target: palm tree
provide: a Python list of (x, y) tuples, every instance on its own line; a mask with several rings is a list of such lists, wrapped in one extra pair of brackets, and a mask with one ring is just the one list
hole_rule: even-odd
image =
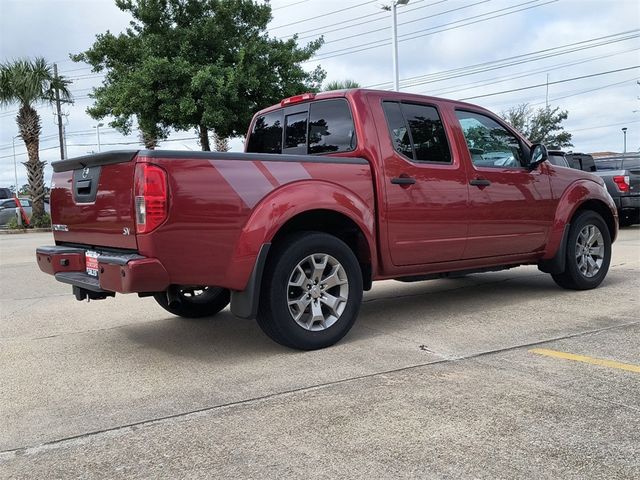
[(53, 104), (55, 100), (55, 92), (57, 88), (63, 101), (71, 101), (71, 95), (67, 87), (71, 82), (63, 77), (54, 77), (52, 67), (42, 56), (34, 59), (21, 59), (0, 64), (0, 106), (4, 107), (13, 104), (18, 104), (19, 108), (16, 120), (20, 136), (24, 142), (28, 153), (28, 161), (24, 163), (27, 170), (29, 191), (33, 204), (33, 221), (36, 225), (45, 214), (44, 207), (45, 188), (44, 183), (44, 163), (39, 158), (39, 139), (41, 131), (41, 124), (40, 117), (34, 106), (38, 104)]
[(361, 87), (359, 83), (351, 79), (347, 79), (340, 81), (332, 81), (327, 84), (323, 89), (323, 91), (339, 90), (357, 88)]

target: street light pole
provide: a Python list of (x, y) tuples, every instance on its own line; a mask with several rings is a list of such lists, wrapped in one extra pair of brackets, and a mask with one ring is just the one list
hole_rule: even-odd
[(104, 124), (103, 123), (99, 123), (93, 128), (96, 128), (97, 140), (97, 149), (99, 153), (101, 150), (100, 135), (99, 131), (100, 127), (104, 126)]
[(396, 3), (397, 2), (393, 1), (391, 6), (392, 12), (392, 51), (393, 61), (394, 83), (394, 91), (399, 91), (399, 75), (398, 58), (397, 35)]
[(14, 170), (15, 191), (15, 195), (17, 196), (19, 187), (18, 185), (17, 168), (16, 154), (15, 147), (15, 139), (19, 137), (20, 136), (15, 136), (12, 138), (13, 150)]
[(622, 129), (624, 141), (623, 154), (626, 154), (627, 148), (626, 139), (627, 127), (623, 127)]
[(396, 9), (397, 5), (404, 5), (408, 4), (410, 0), (392, 0), (390, 7), (385, 7), (385, 9), (391, 10), (392, 24), (392, 50), (394, 83), (394, 91), (399, 91), (399, 78), (398, 55), (397, 25), (397, 18)]

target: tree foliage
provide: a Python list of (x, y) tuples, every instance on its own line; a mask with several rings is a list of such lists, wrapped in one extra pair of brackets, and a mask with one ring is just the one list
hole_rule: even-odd
[(111, 126), (127, 134), (135, 117), (142, 131), (162, 137), (172, 128), (178, 130), (197, 129), (203, 150), (209, 150), (209, 131), (213, 130), (219, 139), (244, 134), (254, 112), (283, 98), (307, 91), (318, 91), (326, 73), (319, 67), (311, 72), (304, 71), (301, 64), (313, 56), (323, 43), (321, 38), (302, 47), (297, 46), (297, 37), (284, 41), (268, 37), (267, 25), (271, 18), (271, 5), (255, 3), (251, 0), (116, 0), (116, 6), (132, 15), (133, 20), (126, 31), (118, 35), (107, 32), (98, 36), (92, 47), (86, 51), (72, 56), (73, 60), (89, 63), (96, 72), (105, 71), (106, 75), (102, 86), (92, 93), (95, 103), (87, 112), (95, 118), (114, 117)]
[(542, 107), (536, 110), (532, 109), (528, 104), (522, 104), (501, 113), (502, 118), (506, 121), (513, 127), (518, 130), (533, 143), (542, 143), (551, 148), (560, 148), (574, 146), (571, 142), (572, 135), (564, 130), (562, 122), (568, 118), (568, 112), (562, 110), (558, 107), (553, 108), (549, 107)]
[(67, 87), (71, 82), (63, 77), (54, 77), (52, 66), (42, 57), (32, 59), (21, 59), (0, 64), (0, 107), (18, 103), (19, 109), (16, 118), (19, 134), (25, 144), (28, 155), (28, 161), (24, 163), (27, 170), (29, 193), (33, 203), (33, 216), (36, 221), (45, 215), (44, 206), (45, 189), (44, 180), (44, 163), (39, 158), (39, 143), (41, 131), (41, 124), (40, 117), (35, 108), (37, 104), (53, 104), (55, 100), (55, 92), (57, 88), (63, 101), (70, 101), (72, 97)]
[(360, 88), (361, 86), (357, 81), (350, 79), (343, 79), (345, 80), (333, 81), (329, 82), (323, 87), (322, 91), (342, 90), (347, 89)]

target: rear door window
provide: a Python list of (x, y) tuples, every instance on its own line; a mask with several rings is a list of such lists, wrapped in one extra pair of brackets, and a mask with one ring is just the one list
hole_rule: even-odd
[(405, 121), (400, 108), (400, 104), (396, 102), (383, 102), (383, 106), (392, 142), (395, 150), (412, 160), (414, 159), (413, 150), (408, 128)]
[(345, 100), (341, 99), (314, 102), (310, 105), (309, 122), (309, 147), (308, 152), (311, 154), (340, 152), (353, 150), (356, 144), (354, 124), (348, 104)]
[(394, 148), (399, 152), (415, 162), (437, 163), (450, 164), (452, 160), (443, 124), (435, 107), (426, 105), (392, 102), (383, 102), (383, 106)]
[(259, 116), (256, 120), (253, 130), (250, 135), (246, 152), (279, 154), (282, 153), (283, 117), (282, 110), (272, 112)]

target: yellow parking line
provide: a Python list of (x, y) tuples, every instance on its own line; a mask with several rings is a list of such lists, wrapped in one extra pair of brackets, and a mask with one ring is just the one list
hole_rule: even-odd
[(530, 349), (529, 352), (541, 355), (570, 360), (596, 365), (639, 373), (640, 373), (640, 365), (623, 363), (611, 360), (595, 358), (583, 355), (580, 355), (547, 349), (542, 348)]

